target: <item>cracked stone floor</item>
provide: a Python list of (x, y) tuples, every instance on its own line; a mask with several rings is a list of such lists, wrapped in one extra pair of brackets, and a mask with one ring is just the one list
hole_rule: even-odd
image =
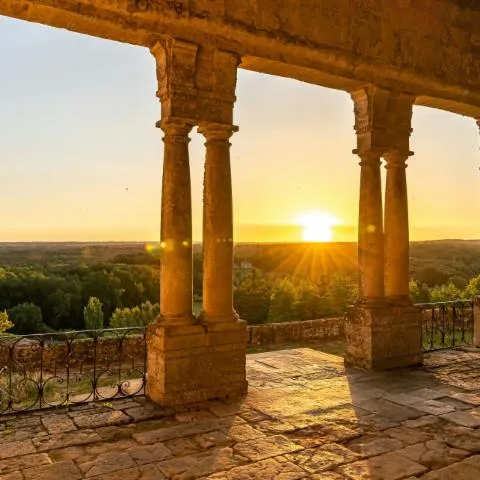
[(67, 411), (33, 412), (25, 415), (0, 417), (0, 480), (74, 480), (79, 479), (126, 480), (201, 479), (218, 480), (279, 479), (342, 480), (379, 479), (470, 480), (480, 479), (480, 353), (453, 351), (429, 354), (422, 369), (384, 373), (369, 373), (343, 367), (343, 359), (306, 348), (253, 354), (248, 356), (249, 395), (237, 401), (228, 403), (216, 401), (175, 410), (160, 408), (141, 398), (71, 408)]

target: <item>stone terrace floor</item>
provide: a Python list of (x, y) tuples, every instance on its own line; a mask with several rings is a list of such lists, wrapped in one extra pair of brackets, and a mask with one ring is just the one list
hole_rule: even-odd
[(142, 398), (72, 408), (68, 411), (38, 412), (19, 416), (0, 417), (0, 480), (73, 480), (86, 478), (108, 480), (207, 479), (211, 480), (302, 479), (318, 480), (397, 479), (451, 480), (480, 479), (480, 392), (480, 354), (457, 351), (430, 354), (422, 369), (384, 373), (368, 373), (344, 368), (341, 358), (305, 348), (250, 355), (248, 361), (249, 395), (232, 403), (209, 402), (174, 411), (158, 408)]

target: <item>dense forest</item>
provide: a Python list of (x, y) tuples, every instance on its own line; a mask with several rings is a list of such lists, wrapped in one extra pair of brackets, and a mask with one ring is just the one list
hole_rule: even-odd
[[(159, 265), (161, 261), (161, 252), (156, 246), (137, 243), (61, 244), (0, 244), (0, 312), (6, 311), (10, 320), (15, 325), (9, 331), (17, 334), (82, 329), (92, 326), (115, 327), (147, 324), (159, 313)], [(342, 314), (357, 296), (356, 244), (241, 244), (236, 246), (234, 278), (234, 304), (240, 315), (250, 323), (259, 323), (309, 319)], [(468, 298), (480, 293), (480, 241), (444, 241), (411, 243), (411, 299), (418, 303)], [(202, 286), (202, 262), (201, 247), (197, 245), (194, 252), (194, 296), (196, 312), (201, 308)]]

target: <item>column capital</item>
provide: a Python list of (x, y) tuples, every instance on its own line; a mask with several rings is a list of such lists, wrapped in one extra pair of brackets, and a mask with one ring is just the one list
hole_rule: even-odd
[(354, 103), (355, 127), (357, 139), (357, 149), (362, 150), (379, 149), (383, 153), (390, 148), (408, 149), (410, 135), (412, 131), (411, 121), (415, 97), (406, 93), (381, 88), (373, 84), (369, 84), (356, 91), (351, 92), (351, 97)]
[(239, 127), (234, 125), (229, 124), (211, 123), (201, 123), (198, 128), (198, 132), (203, 135), (206, 139), (207, 143), (213, 141), (228, 141), (234, 133), (239, 132)]
[(162, 119), (156, 123), (156, 126), (161, 129), (164, 133), (164, 142), (167, 141), (190, 142), (189, 134), (193, 127), (193, 125), (186, 120), (178, 119)]
[(377, 166), (381, 163), (381, 158), (383, 154), (383, 151), (379, 149), (369, 149), (367, 150), (355, 149), (351, 152), (356, 155), (361, 159), (360, 166), (366, 165)]
[(406, 152), (398, 150), (390, 150), (383, 155), (386, 163), (385, 167), (386, 169), (395, 168), (408, 168), (406, 163), (407, 159), (415, 154), (411, 151)]

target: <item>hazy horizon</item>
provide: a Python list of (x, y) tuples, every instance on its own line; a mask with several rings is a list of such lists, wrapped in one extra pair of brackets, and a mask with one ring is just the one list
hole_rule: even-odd
[[(0, 96), (2, 103), (0, 127), (5, 134), (0, 145), (2, 164), (2, 187), (0, 191), (0, 241), (158, 241), (160, 234), (161, 175), (163, 152), (162, 133), (154, 126), (160, 115), (154, 61), (147, 49), (77, 34), (36, 24), (0, 17)], [(298, 220), (308, 212), (323, 212), (339, 220), (339, 225), (332, 226), (333, 240), (355, 242), (358, 211), (359, 159), (351, 153), (355, 145), (353, 104), (348, 94), (292, 80), (239, 70), (235, 122), (241, 129), (232, 139), (232, 170), (234, 201), (235, 238), (236, 242), (300, 241), (305, 232)], [(479, 136), (474, 120), (457, 115), (422, 107), (414, 107), (411, 148), (416, 154), (409, 161), (408, 176), (411, 240), (431, 240), (449, 238), (480, 239)], [(204, 139), (193, 131), (190, 147), (192, 185), (194, 241), (201, 241)]]

